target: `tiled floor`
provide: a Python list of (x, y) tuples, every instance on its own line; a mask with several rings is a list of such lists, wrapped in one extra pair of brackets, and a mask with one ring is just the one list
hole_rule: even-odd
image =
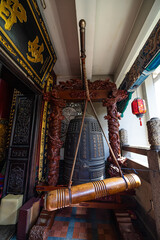
[(118, 238), (115, 230), (114, 223), (112, 219), (112, 213), (110, 210), (102, 209), (96, 209), (76, 208), (65, 208), (67, 209), (60, 210), (58, 214), (56, 215), (53, 227), (51, 233), (49, 238), (48, 236), (48, 240), (65, 240), (63, 239), (70, 240), (117, 240)]

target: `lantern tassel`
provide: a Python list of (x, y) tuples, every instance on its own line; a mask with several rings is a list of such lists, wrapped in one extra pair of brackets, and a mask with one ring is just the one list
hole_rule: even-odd
[(142, 126), (142, 123), (141, 118), (139, 118), (140, 122), (140, 126)]

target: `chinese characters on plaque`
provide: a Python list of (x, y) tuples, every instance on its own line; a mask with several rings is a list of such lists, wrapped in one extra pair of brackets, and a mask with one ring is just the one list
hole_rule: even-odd
[(49, 73), (53, 68), (56, 61), (56, 56), (48, 34), (41, 15), (37, 4), (35, 0), (28, 0), (24, 1), (20, 0), (0, 0), (0, 46), (19, 66), (28, 77), (41, 88), (45, 87), (44, 86), (44, 81)]
[(27, 52), (27, 57), (29, 61), (36, 63), (41, 62), (42, 65), (43, 63), (43, 57), (42, 52), (44, 51), (44, 47), (43, 43), (40, 45), (38, 45), (39, 41), (39, 39), (37, 35), (35, 39), (33, 42), (29, 41), (28, 44), (28, 52), (32, 53), (31, 54), (31, 55), (30, 57), (28, 53)]
[(27, 15), (25, 10), (22, 4), (17, 0), (5, 0), (7, 1), (2, 0), (0, 4), (0, 17), (4, 20), (5, 24), (4, 26), (6, 30), (10, 31), (12, 27), (16, 22), (17, 24), (17, 18), (21, 23), (26, 22), (27, 22)]

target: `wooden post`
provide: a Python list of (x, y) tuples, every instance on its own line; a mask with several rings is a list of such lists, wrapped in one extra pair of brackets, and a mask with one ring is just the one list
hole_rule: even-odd
[[(108, 124), (109, 138), (110, 144), (112, 148), (116, 158), (121, 167), (122, 163), (123, 164), (126, 159), (122, 157), (121, 156), (120, 142), (119, 131), (119, 120), (121, 115), (117, 110), (117, 102), (118, 102), (126, 98), (126, 96), (127, 96), (125, 92), (121, 90), (114, 89), (109, 95), (103, 102), (103, 106), (106, 106), (107, 108), (107, 116), (103, 117), (107, 120), (108, 120)], [(111, 154), (110, 155), (107, 160), (111, 163), (108, 169), (108, 173), (109, 173), (111, 177), (120, 175), (117, 168), (115, 168), (115, 162)]]
[[(108, 122), (109, 138), (110, 144), (117, 159), (119, 158), (121, 153), (120, 151), (120, 147), (119, 130), (119, 116), (120, 116), (117, 111), (117, 105), (116, 107), (117, 100), (118, 99), (113, 97), (105, 100), (105, 102), (103, 102), (103, 105), (107, 107), (107, 116), (104, 118), (108, 120)], [(114, 160), (111, 154), (110, 155), (108, 159), (110, 162), (114, 163)]]
[(127, 130), (126, 130), (122, 128), (123, 129), (120, 129), (119, 133), (120, 139), (120, 143), (121, 147), (125, 145), (128, 145), (128, 135)]
[(160, 119), (156, 118), (152, 118), (151, 120), (147, 122), (148, 134), (149, 143), (151, 144), (150, 148), (151, 148), (148, 152), (148, 158), (149, 168), (153, 170), (154, 171), (150, 171), (150, 179), (152, 191), (153, 201), (154, 210), (155, 218), (157, 233), (157, 239), (160, 239), (160, 206), (159, 208), (160, 200), (160, 172), (157, 171), (160, 171), (160, 150), (159, 152), (160, 146)]
[(65, 102), (61, 99), (60, 99), (56, 90), (54, 89), (53, 88), (52, 92), (47, 93), (44, 95), (44, 99), (48, 101), (50, 101), (51, 107), (50, 119), (49, 124), (49, 132), (48, 151), (47, 158), (49, 165), (48, 180), (48, 184), (54, 186), (57, 184), (59, 175), (59, 170), (60, 150), (61, 146), (62, 148), (63, 143), (60, 139), (61, 125), (61, 120), (63, 120), (62, 109), (64, 108), (65, 104)]

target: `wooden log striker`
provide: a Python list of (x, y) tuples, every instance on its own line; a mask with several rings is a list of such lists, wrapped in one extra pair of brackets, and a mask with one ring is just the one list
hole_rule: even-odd
[(49, 211), (51, 211), (62, 208), (70, 206), (73, 204), (79, 203), (85, 201), (91, 200), (106, 196), (107, 195), (111, 195), (128, 190), (135, 188), (141, 185), (141, 182), (138, 176), (134, 174), (128, 174), (123, 177), (118, 177), (110, 178), (99, 181), (87, 183), (71, 187), (70, 189), (68, 188), (62, 188), (58, 189), (48, 192), (48, 193), (45, 198), (45, 209)]

